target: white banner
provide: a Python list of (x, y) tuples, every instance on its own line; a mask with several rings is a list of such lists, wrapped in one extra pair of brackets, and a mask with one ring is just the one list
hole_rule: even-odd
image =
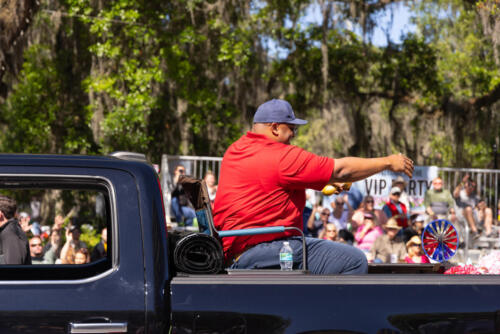
[(406, 192), (410, 205), (410, 211), (424, 211), (423, 202), (425, 193), (431, 186), (433, 179), (438, 176), (438, 168), (435, 166), (415, 166), (413, 177), (410, 179), (405, 175), (387, 171), (376, 174), (368, 178), (354, 183), (353, 187), (357, 188), (363, 197), (369, 194), (373, 196), (375, 200), (375, 207), (380, 209), (388, 199), (393, 180), (402, 175), (406, 182)]

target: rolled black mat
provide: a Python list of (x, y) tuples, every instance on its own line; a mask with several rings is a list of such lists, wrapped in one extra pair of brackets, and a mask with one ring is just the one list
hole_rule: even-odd
[(224, 267), (224, 260), (223, 251), (220, 242), (215, 238), (209, 235), (200, 233), (192, 233), (194, 234), (189, 234), (177, 240), (174, 249), (174, 263), (178, 271), (190, 274), (213, 274), (221, 272)]

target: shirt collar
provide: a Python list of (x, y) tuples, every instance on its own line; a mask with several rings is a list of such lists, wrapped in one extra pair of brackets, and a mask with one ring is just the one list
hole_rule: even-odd
[(272, 141), (268, 137), (262, 134), (252, 133), (254, 132), (248, 131), (247, 131), (246, 135), (248, 138), (257, 139), (264, 139)]

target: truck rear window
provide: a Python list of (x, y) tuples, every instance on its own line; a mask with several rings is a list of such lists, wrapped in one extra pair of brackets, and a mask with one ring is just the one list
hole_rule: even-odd
[(110, 188), (105, 181), (92, 178), (84, 179), (80, 178), (59, 180), (48, 177), (35, 177), (19, 179), (12, 178), (0, 178), (0, 280), (9, 279), (31, 280), (58, 279), (74, 279), (90, 277), (110, 269), (112, 265), (112, 236)]

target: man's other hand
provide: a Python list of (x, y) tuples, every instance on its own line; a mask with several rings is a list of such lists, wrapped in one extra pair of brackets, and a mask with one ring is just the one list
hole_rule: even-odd
[(389, 157), (390, 165), (389, 169), (394, 172), (403, 173), (407, 175), (407, 176), (411, 178), (413, 173), (414, 167), (413, 161), (411, 159), (400, 153), (398, 154), (390, 155)]

